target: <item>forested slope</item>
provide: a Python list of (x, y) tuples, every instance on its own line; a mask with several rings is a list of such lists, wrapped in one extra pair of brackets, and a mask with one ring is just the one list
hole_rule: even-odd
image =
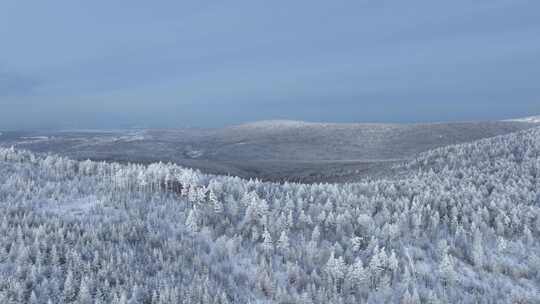
[(206, 173), (239, 176), (247, 179), (256, 178), (267, 181), (279, 182), (283, 181), (309, 183), (328, 182), (355, 182), (369, 176), (385, 176), (395, 161), (407, 160), (419, 153), (440, 147), (470, 142), (485, 138), (511, 133), (539, 126), (534, 120), (520, 121), (496, 121), (406, 124), (344, 123), (313, 123), (298, 121), (262, 121), (235, 126), (211, 129), (151, 129), (131, 130), (31, 131), (7, 132), (0, 137), (0, 147), (14, 147), (38, 153), (52, 153), (78, 160), (130, 162), (150, 164), (159, 161), (171, 162), (186, 167), (198, 169)]
[(466, 144), (447, 147), (427, 152), (399, 168), (407, 173), (400, 179), (373, 180), (349, 184), (275, 184), (230, 177), (206, 175), (170, 164), (134, 165), (72, 160), (11, 149), (0, 149), (0, 303), (355, 303), (540, 303), (540, 128)]

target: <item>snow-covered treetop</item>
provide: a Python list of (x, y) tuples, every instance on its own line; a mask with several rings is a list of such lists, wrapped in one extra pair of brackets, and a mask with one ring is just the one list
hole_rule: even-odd
[(217, 303), (539, 303), (540, 235), (540, 127), (513, 134), (432, 150), (403, 165), (406, 174), (395, 179), (368, 180), (347, 184), (329, 184), (269, 183), (232, 177), (208, 175), (171, 164), (156, 163), (148, 165), (79, 161), (53, 155), (39, 155), (15, 149), (0, 149), (0, 272), (7, 280), (0, 280), (0, 303)]

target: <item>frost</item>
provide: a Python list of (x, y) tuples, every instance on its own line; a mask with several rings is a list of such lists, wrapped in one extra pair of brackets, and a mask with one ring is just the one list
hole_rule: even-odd
[(0, 149), (0, 273), (0, 296), (1, 303), (379, 303), (539, 303), (540, 276), (540, 127), (516, 133), (428, 151), (398, 166), (400, 176), (389, 179), (371, 179), (356, 183), (330, 184), (269, 183), (235, 177), (208, 175), (171, 164), (155, 163), (149, 165), (80, 161), (53, 155), (42, 155), (15, 149)]
[(540, 116), (533, 116), (529, 117), (526, 117), (522, 118), (512, 119), (506, 120), (509, 121), (521, 122), (532, 123), (540, 123)]

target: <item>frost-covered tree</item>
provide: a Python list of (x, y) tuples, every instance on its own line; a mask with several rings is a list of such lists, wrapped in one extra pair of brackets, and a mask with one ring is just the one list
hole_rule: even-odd
[(287, 254), (289, 250), (289, 239), (286, 231), (282, 231), (279, 238), (277, 242), (277, 247), (283, 254)]
[(77, 303), (80, 304), (93, 304), (93, 297), (92, 299), (91, 289), (89, 281), (85, 278), (86, 279), (81, 280), (78, 297)]
[(75, 300), (77, 296), (77, 283), (75, 279), (72, 270), (68, 271), (68, 272), (64, 282), (63, 291), (63, 301), (67, 303), (69, 303)]
[(444, 284), (447, 285), (451, 286), (456, 280), (457, 275), (454, 268), (454, 263), (452, 257), (446, 252), (442, 255), (442, 259), (439, 265), (439, 269), (438, 270), (440, 274), (443, 279)]
[(265, 229), (262, 236), (263, 240), (262, 241), (262, 247), (263, 251), (267, 254), (271, 254), (272, 250), (273, 252), (274, 247), (271, 235), (267, 229)]
[(195, 209), (191, 209), (186, 220), (186, 227), (188, 230), (189, 231), (193, 233), (197, 232), (199, 228), (198, 228), (196, 211)]
[(15, 149), (0, 149), (0, 303), (165, 303), (394, 303), (402, 301), (413, 303), (538, 303), (540, 298), (532, 286), (540, 286), (540, 248), (537, 240), (540, 236), (540, 128), (527, 131), (429, 151), (393, 168), (399, 174), (392, 178), (376, 178), (348, 184), (324, 184), (270, 183), (233, 177), (207, 175), (171, 164), (126, 164), (86, 161), (80, 162), (53, 155), (41, 155)]

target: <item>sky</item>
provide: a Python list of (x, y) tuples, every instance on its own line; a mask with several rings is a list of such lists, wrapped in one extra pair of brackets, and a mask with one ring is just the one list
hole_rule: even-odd
[(111, 1), (52, 0), (48, 1), (1, 0), (0, 5), (0, 129), (81, 128), (137, 128), (216, 127), (258, 120), (281, 119), (334, 122), (423, 122), (485, 120), (540, 115), (540, 2), (520, 0), (413, 0), (403, 1), (375, 0), (213, 1), (209, 0)]

